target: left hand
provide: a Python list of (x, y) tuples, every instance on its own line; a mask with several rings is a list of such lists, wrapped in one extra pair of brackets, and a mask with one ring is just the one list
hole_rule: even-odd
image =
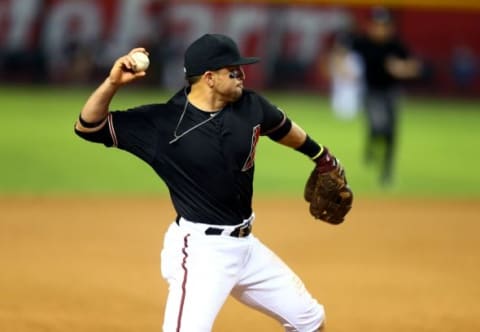
[(326, 147), (324, 152), (315, 160), (316, 164), (307, 181), (305, 188), (304, 197), (306, 201), (310, 203), (309, 210), (312, 216), (316, 218), (332, 224), (339, 224), (343, 222), (346, 215), (351, 210), (353, 199), (353, 193), (348, 185), (344, 170), (339, 161), (334, 156), (330, 154)]

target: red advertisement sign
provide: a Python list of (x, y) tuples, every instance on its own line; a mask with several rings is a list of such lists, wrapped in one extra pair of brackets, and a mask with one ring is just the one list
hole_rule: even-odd
[[(293, 5), (251, 2), (195, 2), (140, 0), (135, 1), (123, 0), (44, 0), (0, 0), (0, 64), (5, 72), (18, 61), (18, 54), (22, 54), (28, 64), (21, 67), (35, 70), (34, 64), (41, 63), (49, 80), (64, 80), (73, 78), (66, 75), (79, 60), (88, 57), (94, 70), (106, 70), (116, 58), (135, 46), (146, 46), (155, 57), (152, 64), (157, 63), (158, 77), (153, 81), (170, 88), (183, 84), (183, 51), (192, 40), (207, 32), (228, 34), (237, 41), (243, 53), (262, 57), (261, 65), (246, 68), (250, 83), (257, 87), (294, 87), (316, 89), (323, 89), (325, 85), (318, 69), (318, 60), (328, 52), (329, 40), (333, 33), (355, 22), (360, 26), (368, 7), (322, 5), (314, 3), (297, 6)], [(461, 10), (397, 8), (398, 31), (413, 51), (428, 62), (436, 78), (433, 91), (454, 91), (455, 87), (451, 64), (456, 60), (469, 57), (475, 60), (480, 58), (480, 10)], [(473, 91), (480, 91), (478, 78), (472, 81)]]

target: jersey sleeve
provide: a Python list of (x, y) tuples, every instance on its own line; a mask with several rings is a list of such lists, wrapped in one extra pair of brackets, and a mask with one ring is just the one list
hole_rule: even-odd
[(351, 40), (350, 49), (363, 56), (366, 50), (366, 43), (364, 39), (358, 36), (352, 36)]
[(149, 161), (153, 159), (155, 152), (155, 146), (158, 141), (158, 130), (156, 130), (155, 122), (152, 116), (152, 107), (147, 105), (138, 107), (124, 111), (113, 111), (109, 113), (108, 120), (108, 125), (111, 138), (114, 146), (120, 149), (128, 151), (144, 160)]
[(75, 127), (74, 128), (74, 132), (80, 137), (88, 141), (96, 143), (102, 143), (106, 146), (109, 147), (113, 146), (113, 141), (108, 128), (108, 121), (102, 125), (98, 130), (88, 132), (84, 132), (79, 130)]
[(258, 95), (258, 99), (261, 106), (262, 111), (263, 115), (263, 119), (261, 125), (261, 135), (272, 136), (270, 135), (276, 136), (283, 126), (284, 126), (288, 119), (285, 113), (275, 105), (271, 104), (268, 100), (263, 97)]
[(409, 58), (410, 56), (410, 52), (404, 43), (403, 43), (398, 39), (393, 42), (393, 46), (392, 47), (394, 51), (395, 55), (403, 59)]

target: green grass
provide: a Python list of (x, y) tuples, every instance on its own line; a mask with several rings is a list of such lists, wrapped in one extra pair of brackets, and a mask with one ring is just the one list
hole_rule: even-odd
[[(295, 93), (266, 93), (266, 96), (285, 111), (313, 137), (330, 148), (345, 166), (350, 184), (358, 196), (402, 196), (480, 198), (480, 158), (477, 154), (480, 150), (480, 101), (431, 100), (407, 98), (404, 102), (400, 116), (399, 138), (394, 183), (390, 188), (382, 188), (378, 183), (378, 169), (364, 164), (362, 153), (365, 142), (365, 126), (361, 116), (351, 121), (340, 121), (333, 116), (326, 98), (318, 95)], [(122, 151), (88, 143), (73, 135), (73, 125), (84, 102), (93, 88), (31, 87), (5, 87), (0, 87), (0, 194), (117, 194), (132, 193), (161, 194), (166, 193), (166, 188), (149, 167), (138, 159)], [(256, 194), (260, 196), (276, 194), (297, 196), (302, 193), (305, 180), (313, 164), (305, 157), (265, 138), (260, 141), (257, 152), (255, 182)], [(150, 89), (126, 88), (117, 95), (112, 104), (113, 108), (125, 108), (139, 104), (166, 100), (171, 93)]]

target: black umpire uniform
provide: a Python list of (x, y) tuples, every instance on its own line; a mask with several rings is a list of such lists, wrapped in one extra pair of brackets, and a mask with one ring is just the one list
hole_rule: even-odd
[(412, 78), (417, 75), (419, 66), (411, 56), (409, 51), (402, 41), (395, 34), (393, 28), (393, 22), (390, 12), (382, 7), (374, 7), (371, 12), (370, 22), (366, 34), (352, 37), (352, 47), (363, 59), (365, 71), (365, 85), (364, 106), (366, 111), (368, 126), (368, 133), (365, 151), (365, 161), (369, 164), (375, 157), (380, 157), (381, 167), (381, 175), (380, 179), (382, 184), (389, 184), (392, 179), (397, 130), (397, 113), (399, 94), (398, 84), (401, 80)]

